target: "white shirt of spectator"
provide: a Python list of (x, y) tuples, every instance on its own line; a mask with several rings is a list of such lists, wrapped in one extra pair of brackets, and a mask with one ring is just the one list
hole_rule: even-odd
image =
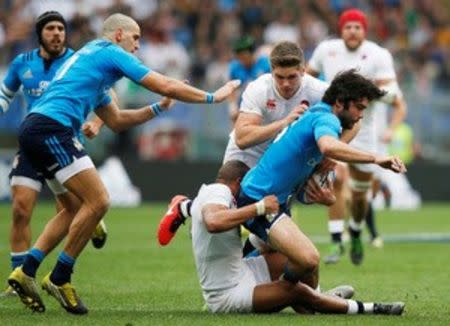
[(191, 210), (192, 214), (192, 242), (193, 250), (197, 271), (204, 296), (208, 296), (208, 292), (222, 290), (234, 287), (238, 284), (243, 273), (242, 271), (245, 267), (242, 257), (242, 246), (239, 226), (228, 231), (219, 233), (209, 233), (203, 220), (202, 209), (209, 204), (217, 204), (225, 206), (228, 208), (236, 208), (235, 200), (228, 186), (216, 183), (217, 184), (202, 185), (196, 198), (194, 199)]
[[(284, 99), (277, 91), (271, 74), (265, 74), (249, 84), (243, 93), (242, 100), (240, 107), (240, 112), (256, 114), (262, 116), (262, 125), (267, 125), (271, 123), (285, 118), (291, 112), (293, 108), (303, 103), (311, 105), (318, 103), (322, 98), (324, 93), (328, 86), (328, 84), (309, 75), (305, 74), (302, 79), (301, 85), (298, 91), (289, 99)], [(266, 141), (258, 145), (242, 150), (236, 145), (235, 138), (235, 130), (230, 133), (230, 138), (224, 156), (224, 162), (235, 159), (243, 162), (249, 166), (250, 168), (254, 166), (270, 144), (272, 139)]]
[[(385, 49), (373, 42), (365, 40), (357, 50), (353, 51), (349, 51), (342, 39), (325, 40), (317, 46), (309, 62), (309, 66), (314, 70), (323, 73), (326, 81), (331, 82), (337, 73), (354, 68), (362, 75), (374, 81), (392, 79), (396, 78), (393, 61), (391, 54)], [(377, 136), (373, 114), (373, 105), (364, 111), (364, 117), (361, 123), (361, 129), (351, 143), (351, 145), (357, 148), (372, 152), (376, 151)]]

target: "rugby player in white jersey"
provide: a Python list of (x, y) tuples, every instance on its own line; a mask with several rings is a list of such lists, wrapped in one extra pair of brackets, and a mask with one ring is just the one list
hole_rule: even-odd
[[(265, 151), (272, 140), (279, 132), (302, 114), (308, 106), (318, 103), (329, 85), (305, 73), (305, 66), (303, 52), (297, 43), (284, 41), (275, 45), (270, 55), (270, 61), (272, 73), (263, 75), (248, 85), (243, 94), (238, 118), (235, 125), (235, 129), (231, 132), (229, 141), (223, 159), (224, 163), (232, 159), (242, 161), (250, 168), (254, 166)], [(172, 199), (168, 211), (161, 221), (158, 230), (158, 237), (160, 245), (167, 245), (171, 240), (180, 226), (190, 215), (189, 211), (191, 203), (185, 196), (177, 195)]]
[[(383, 138), (386, 142), (391, 141), (394, 128), (404, 120), (406, 113), (406, 106), (397, 83), (392, 57), (388, 51), (373, 42), (366, 40), (367, 20), (363, 12), (355, 9), (350, 9), (343, 12), (339, 19), (339, 29), (341, 33), (341, 38), (324, 41), (318, 45), (309, 62), (307, 72), (315, 76), (322, 74), (326, 81), (331, 81), (337, 73), (348, 69), (355, 68), (364, 76), (372, 80), (380, 87), (388, 92), (382, 100), (392, 105), (393, 110), (390, 122), (384, 133)], [(361, 224), (366, 215), (368, 203), (367, 193), (371, 186), (374, 165), (367, 165), (351, 164), (349, 167), (351, 195), (352, 199), (351, 208), (351, 218), (349, 222), (349, 229), (352, 240), (352, 244), (350, 254), (352, 262), (357, 265), (361, 264), (363, 257), (363, 247), (360, 238)], [(331, 254), (325, 258), (325, 262), (334, 263), (338, 261), (343, 251), (341, 236), (344, 229), (345, 206), (344, 189), (344, 178), (347, 168), (341, 165), (337, 170), (337, 180), (334, 186), (337, 202), (329, 209), (329, 230), (332, 235), (333, 243)], [(376, 153), (376, 134), (372, 111), (369, 107), (361, 123), (361, 129), (351, 144), (356, 148)]]
[(299, 313), (373, 314), (400, 315), (404, 308), (404, 303), (364, 303), (359, 301), (343, 299), (339, 295), (346, 297), (345, 293), (339, 291), (339, 287), (328, 292), (336, 295), (318, 292), (302, 282), (294, 283), (280, 278), (286, 265), (287, 258), (281, 254), (273, 252), (250, 258), (242, 258), (240, 224), (255, 217), (262, 205), (266, 214), (276, 214), (280, 208), (277, 197), (273, 195), (266, 196), (258, 203), (236, 208), (236, 200), (240, 191), (240, 183), (249, 168), (242, 161), (230, 160), (223, 165), (218, 173), (216, 183), (202, 186), (192, 205), (192, 244), (197, 271), (204, 298), (209, 311), (213, 313), (259, 313), (278, 312), (289, 306)]

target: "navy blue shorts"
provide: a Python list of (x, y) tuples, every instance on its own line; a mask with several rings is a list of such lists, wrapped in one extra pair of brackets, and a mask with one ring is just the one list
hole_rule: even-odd
[(21, 125), (19, 132), (19, 136), (20, 152), (25, 154), (32, 166), (37, 172), (42, 174), (45, 179), (54, 179), (56, 173), (81, 158), (87, 156), (83, 146), (79, 141), (72, 128), (67, 127), (52, 119), (40, 114), (29, 114)]
[(40, 191), (45, 180), (43, 174), (35, 170), (27, 156), (23, 152), (19, 150), (16, 154), (13, 162), (12, 169), (9, 175), (10, 181), (11, 186), (21, 185), (35, 190), (39, 192)]
[[(251, 232), (256, 235), (261, 239), (266, 242), (268, 241), (268, 232), (274, 223), (279, 219), (281, 215), (286, 214), (290, 217), (291, 215), (290, 208), (286, 204), (282, 204), (277, 215), (271, 216), (258, 216), (252, 219), (247, 220), (243, 225), (247, 229)], [(241, 207), (252, 204), (259, 201), (251, 198), (246, 195), (241, 191), (238, 198), (237, 202), (237, 206)]]

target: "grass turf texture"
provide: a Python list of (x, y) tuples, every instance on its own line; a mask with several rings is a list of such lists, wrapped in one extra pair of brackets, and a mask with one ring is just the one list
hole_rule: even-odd
[[(33, 314), (24, 308), (17, 298), (0, 299), (0, 325), (7, 325), (230, 325), (260, 325), (264, 324), (301, 325), (348, 325), (450, 325), (450, 243), (387, 243), (382, 251), (366, 246), (366, 258), (362, 266), (356, 267), (350, 263), (347, 252), (340, 264), (331, 266), (321, 265), (321, 287), (325, 290), (338, 284), (352, 284), (356, 289), (356, 299), (371, 301), (406, 301), (406, 313), (400, 317), (368, 316), (343, 316), (331, 315), (301, 316), (288, 309), (279, 314), (267, 315), (213, 315), (202, 311), (203, 302), (196, 274), (187, 227), (182, 227), (178, 235), (170, 246), (162, 248), (156, 242), (156, 227), (161, 215), (166, 210), (164, 205), (153, 204), (131, 209), (111, 208), (106, 219), (109, 235), (107, 245), (98, 251), (89, 244), (79, 259), (72, 280), (84, 302), (90, 310), (88, 316), (72, 316), (65, 312), (54, 299), (42, 293), (47, 310), (44, 314)], [(428, 204), (423, 209), (413, 212), (382, 211), (377, 214), (379, 227), (383, 234), (431, 232), (450, 233), (450, 206), (445, 204)], [(297, 206), (294, 211), (295, 219), (305, 233), (311, 236), (326, 236), (326, 209), (319, 207)], [(0, 204), (0, 279), (6, 287), (6, 279), (10, 272), (8, 236), (10, 221), (10, 204)], [(40, 203), (36, 209), (32, 223), (34, 239), (55, 210), (52, 204)], [(45, 261), (38, 272), (38, 281), (54, 266), (59, 250), (55, 250)], [(320, 250), (324, 255), (327, 244), (318, 244)]]

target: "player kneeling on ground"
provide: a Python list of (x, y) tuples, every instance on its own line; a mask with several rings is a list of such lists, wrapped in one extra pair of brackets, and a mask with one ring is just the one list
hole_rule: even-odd
[[(373, 314), (400, 315), (404, 308), (404, 303), (363, 303), (359, 301), (343, 299), (339, 296), (321, 293), (300, 282), (294, 283), (279, 279), (283, 272), (287, 262), (287, 257), (279, 253), (272, 253), (250, 258), (242, 258), (242, 248), (240, 234), (240, 224), (258, 215), (278, 213), (279, 205), (277, 198), (271, 194), (256, 203), (236, 209), (236, 200), (240, 191), (240, 183), (248, 169), (244, 163), (233, 160), (224, 164), (218, 173), (216, 183), (202, 186), (192, 205), (192, 234), (193, 248), (197, 270), (204, 297), (209, 310), (214, 313), (245, 313), (254, 312), (258, 313), (277, 312), (289, 306), (299, 313)], [(354, 292), (350, 289), (350, 296)]]

